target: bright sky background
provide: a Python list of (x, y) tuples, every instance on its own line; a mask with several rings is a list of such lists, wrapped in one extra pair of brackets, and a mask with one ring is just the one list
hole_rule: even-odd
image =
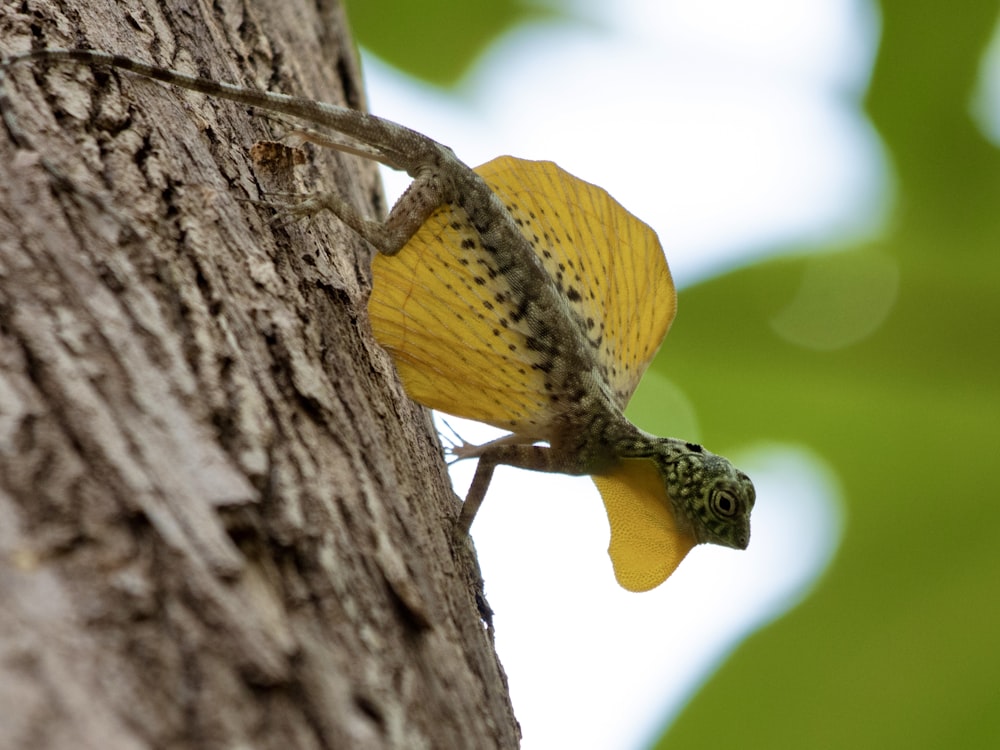
[[(658, 232), (680, 290), (698, 280), (772, 253), (876, 232), (886, 210), (884, 160), (877, 137), (859, 109), (877, 44), (878, 16), (866, 0), (620, 0), (614, 4), (579, 1), (571, 7), (585, 22), (534, 26), (516, 31), (493, 46), (458, 94), (446, 94), (407, 79), (368, 56), (365, 61), (370, 110), (448, 143), (470, 165), (504, 154), (555, 161), (573, 174), (600, 185)], [(499, 469), (473, 530), (496, 627), (497, 643), (527, 750), (560, 747), (601, 750), (644, 747), (740, 640), (799, 601), (833, 558), (843, 526), (836, 476), (804, 446), (749, 445), (729, 458), (751, 475), (758, 491), (750, 550), (697, 547), (664, 586), (641, 595), (618, 588), (607, 556), (608, 524), (591, 480)], [(451, 422), (469, 442), (481, 442), (499, 433), (457, 420)], [(464, 496), (474, 466), (458, 464), (452, 469), (456, 492)], [(387, 192), (394, 198), (407, 185), (406, 176), (386, 173)]]
[(973, 114), (984, 134), (1000, 148), (1000, 20), (999, 18), (992, 40), (983, 58), (977, 90), (973, 93), (972, 106)]

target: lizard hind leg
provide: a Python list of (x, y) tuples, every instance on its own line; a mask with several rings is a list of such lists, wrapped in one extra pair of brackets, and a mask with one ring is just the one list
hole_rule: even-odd
[(364, 217), (337, 192), (314, 193), (283, 207), (272, 221), (279, 223), (292, 222), (311, 218), (325, 210), (330, 212), (381, 253), (393, 256), (402, 249), (425, 221), (445, 201), (441, 181), (434, 172), (427, 172), (419, 175), (397, 202), (384, 222), (374, 221)]
[(384, 248), (405, 244), (405, 238), (401, 243), (399, 235), (383, 223), (365, 218), (355, 208), (336, 192), (321, 192), (301, 196), (289, 203), (280, 206), (271, 223), (277, 225), (284, 225), (304, 220), (308, 222), (321, 212), (328, 211), (333, 214), (356, 234), (381, 252), (385, 252)]
[[(443, 204), (449, 202), (444, 184), (434, 167), (417, 168), (414, 181), (397, 201), (384, 223), (366, 219), (336, 193), (321, 193), (310, 196), (287, 208), (275, 219), (283, 221), (309, 218), (324, 210), (329, 210), (357, 234), (375, 247), (378, 251), (387, 255), (394, 255), (401, 250), (429, 216)], [(396, 170), (406, 171), (405, 167), (390, 155), (370, 144), (341, 137), (332, 137), (313, 129), (296, 127), (284, 133), (283, 139), (291, 140), (294, 144), (308, 143), (378, 162)], [(285, 118), (271, 114), (271, 118), (286, 123)]]
[(288, 126), (289, 130), (280, 135), (282, 141), (288, 141), (290, 145), (297, 146), (303, 143), (310, 143), (317, 146), (334, 150), (379, 162), (394, 169), (399, 169), (391, 159), (376, 148), (360, 142), (355, 142), (342, 137), (332, 137), (313, 129), (294, 126), (285, 117), (271, 114), (269, 118)]

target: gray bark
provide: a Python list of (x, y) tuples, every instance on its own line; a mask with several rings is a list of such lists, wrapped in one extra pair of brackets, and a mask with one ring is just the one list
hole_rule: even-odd
[[(371, 217), (385, 211), (375, 168), (359, 159), (308, 147), (298, 151), (270, 143), (287, 125), (240, 107), (117, 73), (63, 66), (19, 68), (8, 86), (25, 143), (0, 133), (0, 748), (488, 748), (517, 746), (518, 734), (489, 628), (483, 625), (475, 560), (450, 543), (457, 507), (427, 412), (406, 399), (388, 358), (371, 337), (366, 318), (370, 250), (330, 215), (287, 227), (271, 226), (272, 209), (243, 201), (276, 191), (337, 189)], [(339, 6), (298, 0), (150, 3), (139, 0), (38, 0), (0, 7), (0, 54), (41, 46), (89, 46), (224, 80), (358, 106), (363, 103), (354, 51)]]

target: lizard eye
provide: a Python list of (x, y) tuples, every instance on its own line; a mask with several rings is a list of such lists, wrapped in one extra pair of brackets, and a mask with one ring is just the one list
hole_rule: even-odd
[(711, 505), (713, 511), (718, 515), (727, 518), (734, 516), (738, 508), (738, 504), (734, 496), (730, 493), (726, 491), (719, 491), (712, 494)]

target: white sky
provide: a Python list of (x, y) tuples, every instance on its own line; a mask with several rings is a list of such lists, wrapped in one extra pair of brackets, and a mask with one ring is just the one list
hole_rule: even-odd
[(1000, 146), (1000, 17), (997, 23), (992, 40), (983, 57), (977, 89), (973, 92), (972, 112), (982, 131), (995, 145)]
[[(865, 0), (756, 0), (620, 0), (613, 4), (576, 2), (573, 11), (588, 22), (525, 28), (512, 33), (492, 48), (458, 94), (447, 94), (409, 80), (369, 57), (365, 61), (370, 110), (444, 141), (473, 166), (503, 153), (554, 161), (577, 176), (602, 186), (658, 232), (680, 290), (694, 281), (783, 249), (876, 232), (886, 210), (884, 161), (877, 138), (859, 108), (877, 42), (877, 16)], [(497, 646), (506, 671), (526, 750), (560, 747), (601, 750), (643, 747), (746, 634), (781, 615), (803, 597), (833, 557), (843, 527), (836, 476), (804, 446), (749, 445), (730, 458), (753, 477), (758, 494), (750, 549), (745, 552), (699, 546), (664, 585), (650, 593), (632, 595), (616, 586), (607, 554), (608, 529), (602, 506), (590, 480), (499, 469), (473, 530), (497, 631)], [(480, 442), (497, 433), (457, 420), (451, 422), (469, 442)], [(463, 496), (474, 467), (468, 462), (453, 467), (456, 491)], [(407, 185), (405, 176), (388, 173), (386, 190), (394, 197)], [(748, 442), (756, 428), (746, 425)]]

